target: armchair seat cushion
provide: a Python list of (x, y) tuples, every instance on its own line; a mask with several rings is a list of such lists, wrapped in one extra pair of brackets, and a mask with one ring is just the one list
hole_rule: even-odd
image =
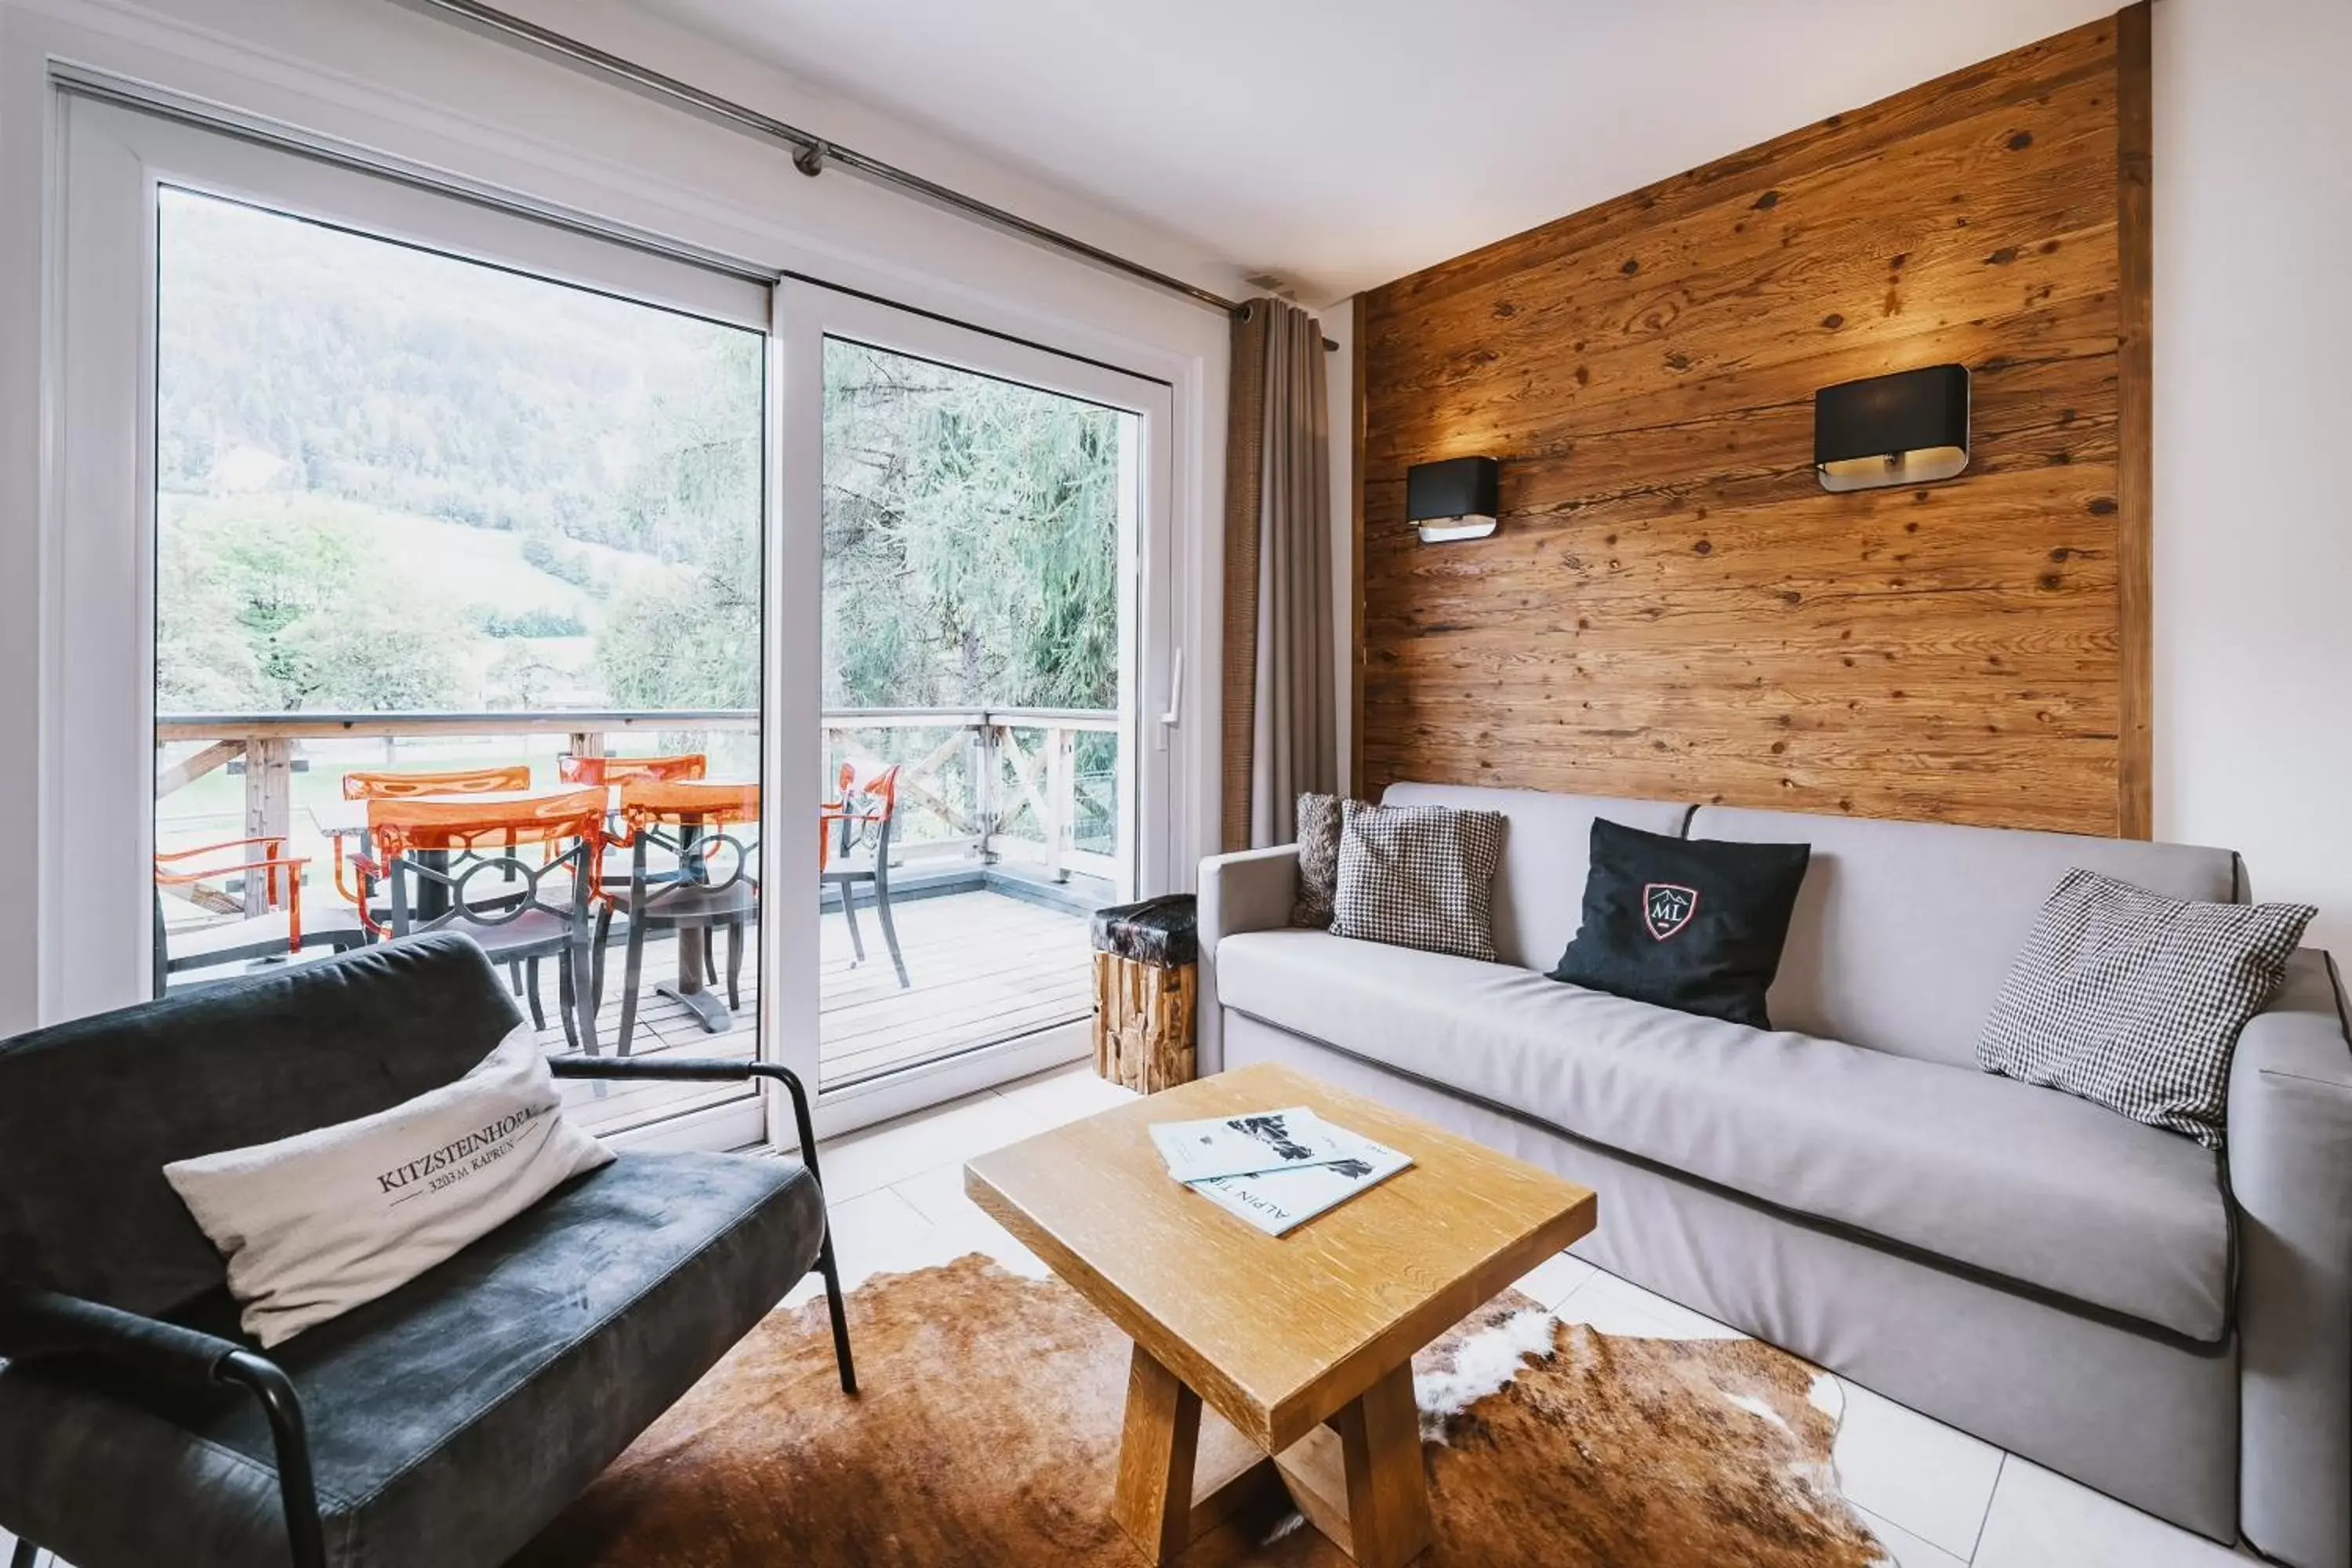
[[(824, 1233), (823, 1197), (803, 1166), (784, 1159), (625, 1152), (400, 1289), (292, 1340), (275, 1353), (305, 1402), (330, 1561), (342, 1568), (434, 1563), (440, 1568), (494, 1568), (520, 1548), (783, 1297), (813, 1264)], [(257, 1405), (238, 1390), (192, 1397), (140, 1393), (77, 1365), (0, 1368), (0, 1516), (81, 1568), (179, 1562), (241, 1568), (283, 1568), (288, 1552), (270, 1436)], [(235, 1305), (224, 1292), (187, 1314), (219, 1331), (234, 1323)]]

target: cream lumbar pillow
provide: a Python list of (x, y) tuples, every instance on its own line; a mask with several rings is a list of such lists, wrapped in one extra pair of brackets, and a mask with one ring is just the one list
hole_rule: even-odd
[(565, 1180), (611, 1162), (612, 1152), (562, 1114), (560, 1092), (529, 1025), (520, 1025), (465, 1077), (385, 1110), (268, 1143), (179, 1161), (163, 1172), (226, 1260), (228, 1289), (242, 1306), (241, 1326), (268, 1348), (390, 1291), (511, 1219)]

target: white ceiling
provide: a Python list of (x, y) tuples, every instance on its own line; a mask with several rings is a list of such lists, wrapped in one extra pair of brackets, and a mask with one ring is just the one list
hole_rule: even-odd
[(821, 86), (1168, 231), (1247, 271), (1277, 273), (1312, 304), (1346, 295), (2114, 10), (2119, 0), (635, 0), (639, 6)]

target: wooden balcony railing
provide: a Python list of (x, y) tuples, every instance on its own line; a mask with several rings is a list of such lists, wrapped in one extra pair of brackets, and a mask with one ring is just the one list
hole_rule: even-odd
[[(812, 783), (811, 806), (830, 789), (842, 760), (899, 764), (902, 818), (896, 838), (911, 862), (964, 858), (1024, 864), (1057, 881), (1076, 874), (1111, 879), (1116, 861), (1101, 848), (1081, 848), (1087, 824), (1110, 826), (1090, 840), (1104, 844), (1116, 837), (1118, 715), (1108, 710), (1027, 709), (859, 709), (824, 712), (824, 776)], [(562, 735), (576, 755), (604, 754), (616, 735), (659, 733), (665, 746), (698, 747), (710, 735), (757, 731), (759, 715), (751, 709), (449, 713), (173, 714), (158, 720), (155, 796), (159, 803), (215, 770), (242, 762), (244, 837), (286, 836), (295, 831), (293, 782), (301, 742), (308, 740), (487, 738)], [(166, 765), (162, 747), (191, 742), (199, 749)], [(262, 889), (247, 889), (247, 904), (257, 910)]]
[(1058, 882), (1075, 872), (1108, 879), (1116, 874), (1112, 854), (1078, 847), (1082, 816), (1116, 826), (1116, 769), (1083, 769), (1078, 753), (1082, 737), (1099, 734), (1112, 739), (1093, 748), (1108, 754), (1121, 728), (1117, 713), (1109, 710), (1025, 709), (957, 710), (867, 709), (827, 711), (822, 716), (830, 776), (845, 758), (871, 765), (897, 762), (900, 766), (899, 796), (929, 816), (930, 823), (913, 822), (901, 829), (910, 860), (964, 849), (992, 863), (1008, 860), (1028, 864)]

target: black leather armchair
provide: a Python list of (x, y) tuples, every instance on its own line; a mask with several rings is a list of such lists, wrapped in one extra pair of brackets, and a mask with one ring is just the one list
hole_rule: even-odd
[(82, 1568), (202, 1563), (229, 1568), (361, 1568), (398, 1562), (492, 1568), (522, 1546), (814, 1268), (824, 1275), (843, 1390), (855, 1394), (853, 1365), (803, 1086), (782, 1068), (740, 1062), (557, 1058), (558, 1076), (779, 1079), (792, 1096), (804, 1159), (625, 1152), (404, 1287), (263, 1353), (239, 1333), (219, 1258), (161, 1174), (173, 1159), (267, 1141), (384, 1109), (467, 1071), (520, 1018), (494, 970), (470, 940), (449, 934), (402, 942), (0, 1040), (0, 1525), (20, 1537), (16, 1568), (27, 1568), (37, 1542)]

